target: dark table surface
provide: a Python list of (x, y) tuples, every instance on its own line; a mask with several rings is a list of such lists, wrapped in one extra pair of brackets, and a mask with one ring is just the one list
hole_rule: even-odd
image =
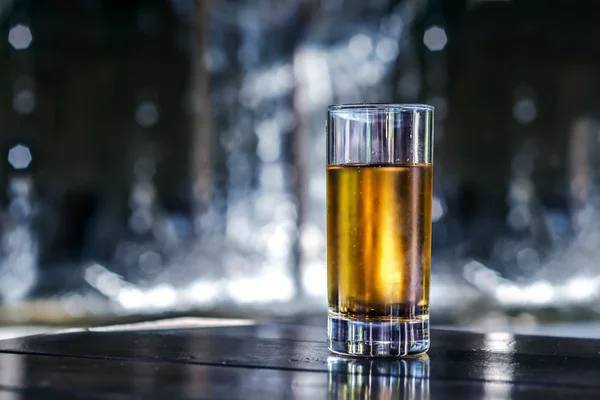
[(329, 354), (325, 342), (325, 326), (293, 323), (268, 323), (252, 324), (247, 321), (229, 321), (232, 326), (212, 326), (199, 320), (188, 319), (179, 322), (79, 330), (0, 341), (0, 399), (46, 398), (67, 399), (121, 399), (132, 398), (155, 399), (366, 399), (421, 399), (600, 398), (600, 340), (594, 340), (441, 330), (432, 329), (432, 347), (427, 356), (411, 359), (367, 360), (341, 358)]

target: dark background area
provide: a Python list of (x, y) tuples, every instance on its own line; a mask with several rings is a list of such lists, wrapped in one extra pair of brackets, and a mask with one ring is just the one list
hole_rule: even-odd
[(0, 290), (6, 310), (4, 320), (66, 319), (171, 312), (213, 312), (217, 310), (286, 314), (324, 311), (325, 265), (324, 107), (335, 102), (424, 102), (436, 106), (435, 180), (432, 303), (440, 322), (477, 323), (491, 319), (525, 320), (589, 318), (597, 314), (599, 287), (597, 258), (600, 239), (597, 190), (600, 33), (597, 22), (600, 3), (583, 1), (269, 0), (75, 1), (5, 0), (0, 2), (0, 145), (4, 160), (0, 168), (1, 205), (0, 232)]

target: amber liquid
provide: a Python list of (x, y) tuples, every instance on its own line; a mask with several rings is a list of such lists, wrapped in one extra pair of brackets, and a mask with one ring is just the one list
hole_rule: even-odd
[(351, 165), (327, 167), (327, 229), (328, 299), (330, 315), (360, 321), (412, 321), (428, 318), (431, 234), (432, 166), (421, 164), (399, 165)]

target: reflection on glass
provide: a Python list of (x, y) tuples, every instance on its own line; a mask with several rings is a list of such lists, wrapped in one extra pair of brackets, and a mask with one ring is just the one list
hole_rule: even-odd
[(347, 359), (333, 356), (328, 358), (329, 379), (328, 384), (328, 399), (416, 399), (420, 400), (429, 399), (429, 358), (426, 354), (416, 358), (410, 358), (394, 360), (388, 359)]

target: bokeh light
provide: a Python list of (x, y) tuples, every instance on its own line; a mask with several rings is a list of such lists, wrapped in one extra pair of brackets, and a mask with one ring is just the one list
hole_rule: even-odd
[(433, 52), (443, 50), (446, 45), (448, 41), (445, 30), (441, 27), (437, 26), (431, 26), (424, 32), (423, 42), (428, 49)]
[(32, 160), (32, 155), (29, 147), (19, 144), (10, 149), (8, 153), (8, 161), (14, 169), (23, 169), (27, 168), (30, 164)]
[(8, 40), (12, 47), (16, 50), (24, 50), (28, 48), (32, 42), (33, 38), (30, 28), (26, 25), (21, 24), (17, 24), (9, 30)]

